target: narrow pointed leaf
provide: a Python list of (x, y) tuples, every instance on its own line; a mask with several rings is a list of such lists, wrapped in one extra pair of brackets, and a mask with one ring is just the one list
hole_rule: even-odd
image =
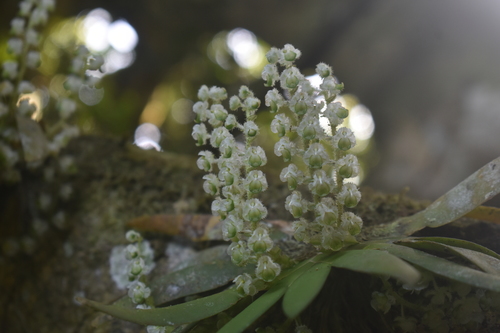
[(216, 294), (188, 302), (163, 308), (145, 309), (132, 309), (126, 308), (116, 305), (107, 305), (82, 298), (76, 298), (77, 301), (81, 303), (120, 319), (143, 325), (168, 326), (176, 326), (200, 320), (214, 315), (227, 309), (236, 303), (241, 298), (234, 289), (228, 289)]
[(411, 285), (417, 282), (420, 278), (420, 272), (411, 265), (402, 260), (398, 257), (384, 251), (373, 250), (369, 249), (363, 249), (361, 250), (347, 250), (327, 256), (321, 255), (311, 259), (315, 262), (324, 262), (334, 267), (347, 269), (363, 273), (385, 275), (396, 278), (405, 283)]
[(494, 196), (500, 193), (500, 156), (484, 166), (452, 189), (444, 195), (439, 198), (428, 207), (422, 211), (411, 216), (405, 217), (388, 224), (365, 229), (362, 237), (377, 238), (408, 236), (419, 230), (428, 227), (435, 228), (451, 222), (463, 216)]
[(475, 287), (500, 292), (500, 277), (457, 264), (442, 258), (414, 249), (404, 246), (386, 243), (375, 243), (367, 245), (368, 248), (376, 248), (388, 251), (390, 253), (430, 271), (453, 280), (465, 283)]
[(294, 281), (311, 267), (315, 264), (307, 261), (298, 264), (287, 272), (282, 273), (278, 281), (266, 292), (256, 300), (220, 329), (217, 333), (239, 333), (244, 331), (256, 320), (278, 301), (285, 293), (289, 287)]
[(416, 239), (422, 240), (426, 240), (443, 244), (462, 248), (471, 250), (489, 255), (500, 260), (500, 255), (493, 251), (485, 247), (475, 243), (464, 240), (452, 238), (440, 237), (419, 237)]
[(283, 311), (289, 318), (293, 318), (300, 314), (315, 298), (322, 288), (328, 276), (331, 269), (330, 265), (325, 263), (320, 263), (313, 266), (294, 281), (285, 293), (283, 300)]
[(443, 244), (426, 240), (414, 239), (407, 239), (397, 243), (399, 244), (413, 248), (438, 252), (459, 256), (469, 261), (484, 271), (488, 273), (500, 276), (500, 260), (496, 258), (483, 253), (468, 249)]

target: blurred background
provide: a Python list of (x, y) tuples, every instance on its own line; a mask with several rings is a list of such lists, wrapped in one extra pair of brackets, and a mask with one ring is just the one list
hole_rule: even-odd
[[(364, 166), (361, 184), (389, 192), (398, 192), (408, 185), (410, 197), (435, 199), (486, 163), (500, 155), (500, 2), (483, 0), (404, 1), (400, 0), (235, 0), (135, 1), (125, 0), (87, 1), (60, 0), (49, 22), (42, 48), (42, 65), (31, 80), (36, 86), (47, 86), (47, 93), (56, 97), (62, 86), (69, 62), (76, 43), (83, 43), (93, 52), (103, 55), (106, 61), (102, 72), (91, 73), (102, 78), (103, 97), (99, 104), (83, 104), (76, 120), (83, 133), (118, 137), (165, 151), (198, 154), (191, 136), (192, 118), (191, 108), (196, 99), (196, 92), (201, 84), (224, 86), (233, 95), (241, 84), (247, 84), (262, 100), (265, 93), (260, 77), (265, 61), (264, 55), (271, 46), (281, 47), (288, 42), (300, 49), (303, 55), (297, 63), (305, 75), (312, 75), (317, 62), (330, 63), (336, 76), (346, 86), (342, 101), (351, 111), (349, 125), (355, 132), (360, 143), (357, 152)], [(18, 12), (17, 1), (1, 1), (0, 6), (0, 62), (9, 57), (5, 49), (10, 21)], [(271, 121), (263, 112), (262, 122)], [(149, 141), (141, 139), (145, 134)]]

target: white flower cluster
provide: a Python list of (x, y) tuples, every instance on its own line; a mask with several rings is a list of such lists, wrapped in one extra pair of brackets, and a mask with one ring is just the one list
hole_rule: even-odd
[[(219, 152), (217, 157), (210, 151), (200, 151), (197, 167), (209, 173), (203, 177), (205, 181), (203, 187), (208, 194), (215, 196), (212, 206), (212, 212), (223, 220), (223, 238), (232, 242), (228, 249), (228, 253), (235, 264), (242, 266), (249, 263), (258, 264), (255, 273), (257, 279), (267, 282), (274, 280), (281, 272), (280, 260), (284, 257), (270, 238), (268, 227), (263, 221), (267, 214), (267, 209), (257, 196), (269, 187), (263, 171), (255, 169), (267, 164), (267, 158), (263, 149), (259, 146), (253, 146), (252, 142), (259, 132), (259, 128), (255, 122), (257, 110), (262, 102), (245, 86), (241, 87), (237, 96), (232, 96), (229, 100), (229, 109), (234, 111), (241, 109), (245, 114), (245, 122), (240, 124), (234, 114), (230, 113), (221, 103), (228, 98), (225, 88), (202, 86), (197, 94), (200, 101), (193, 106), (197, 123), (193, 129), (192, 135), (198, 146), (208, 143)], [(241, 276), (235, 280), (243, 294), (255, 294), (254, 280), (249, 276)], [(237, 128), (244, 136), (245, 142), (237, 142), (231, 131)], [(213, 129), (209, 133), (206, 123)]]
[[(310, 243), (322, 249), (340, 250), (346, 242), (354, 242), (354, 236), (361, 231), (362, 220), (354, 214), (344, 210), (356, 206), (362, 196), (354, 183), (344, 183), (344, 179), (358, 176), (360, 167), (356, 156), (346, 153), (356, 144), (353, 132), (345, 127), (339, 127), (348, 115), (348, 110), (334, 100), (344, 87), (332, 76), (333, 72), (329, 65), (321, 63), (316, 66), (316, 73), (323, 79), (318, 88), (314, 88), (294, 65), (294, 62), (302, 53), (291, 45), (287, 44), (283, 49), (272, 48), (266, 56), (270, 64), (265, 66), (262, 76), (266, 86), (274, 87), (278, 80), (283, 94), (276, 87), (266, 94), (265, 103), (275, 115), (270, 129), (281, 138), (275, 145), (275, 154), (282, 157), (288, 165), (281, 172), (280, 179), (287, 184), (292, 193), (286, 198), (285, 207), (298, 220), (292, 223), (296, 240)], [(320, 125), (320, 117), (326, 117), (332, 134), (328, 136)], [(300, 185), (307, 186), (312, 200), (305, 199), (305, 194), (298, 190)], [(304, 163), (307, 168), (302, 170), (292, 162), (294, 158)]]
[[(356, 143), (352, 130), (340, 126), (349, 112), (334, 100), (343, 88), (334, 78), (330, 67), (321, 62), (315, 70), (322, 79), (319, 88), (314, 88), (294, 65), (294, 61), (302, 55), (300, 51), (288, 44), (282, 49), (272, 48), (266, 55), (269, 62), (263, 70), (262, 75), (265, 85), (272, 88), (265, 96), (265, 103), (275, 115), (270, 127), (280, 138), (274, 149), (275, 154), (282, 157), (287, 165), (281, 172), (280, 178), (293, 191), (286, 200), (285, 207), (298, 220), (293, 223), (295, 238), (325, 250), (339, 250), (347, 243), (355, 242), (354, 236), (360, 232), (362, 225), (361, 219), (345, 209), (356, 206), (361, 196), (356, 185), (343, 180), (358, 175), (360, 167), (356, 157), (348, 152)], [(209, 143), (219, 154), (207, 150), (199, 153), (198, 167), (209, 173), (204, 176), (204, 191), (216, 197), (212, 204), (212, 213), (222, 218), (224, 239), (232, 242), (227, 250), (236, 265), (257, 264), (255, 274), (257, 281), (247, 274), (234, 279), (240, 293), (251, 295), (256, 292), (255, 281), (270, 282), (278, 276), (285, 261), (278, 247), (274, 245), (264, 220), (268, 210), (256, 196), (269, 187), (262, 171), (254, 169), (266, 165), (267, 159), (262, 147), (251, 145), (260, 128), (254, 122), (260, 102), (246, 86), (241, 87), (238, 95), (229, 99), (229, 110), (241, 109), (247, 118), (243, 124), (220, 103), (228, 97), (224, 88), (202, 86), (198, 93), (199, 101), (192, 107), (196, 115), (192, 135), (198, 146)], [(328, 119), (332, 135), (327, 135), (320, 125), (320, 115)], [(230, 132), (235, 128), (243, 133), (246, 142), (238, 143)], [(293, 159), (302, 161), (306, 168), (302, 171)], [(273, 88), (278, 81), (281, 89)]]

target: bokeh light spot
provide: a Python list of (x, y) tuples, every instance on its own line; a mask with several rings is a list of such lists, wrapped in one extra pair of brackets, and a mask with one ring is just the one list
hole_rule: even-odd
[(135, 30), (129, 23), (124, 20), (117, 20), (109, 25), (107, 32), (107, 40), (112, 47), (119, 52), (123, 53), (127, 53), (132, 51), (136, 46), (138, 42), (138, 36)]
[(154, 149), (161, 152), (161, 148), (158, 143), (159, 143), (161, 136), (160, 130), (154, 124), (148, 123), (144, 123), (137, 127), (134, 136), (134, 144), (141, 148), (145, 150)]

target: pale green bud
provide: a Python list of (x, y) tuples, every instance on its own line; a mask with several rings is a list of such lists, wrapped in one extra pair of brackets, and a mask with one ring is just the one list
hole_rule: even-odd
[(248, 244), (249, 248), (253, 250), (254, 252), (259, 253), (267, 252), (271, 250), (273, 246), (273, 242), (270, 237), (267, 230), (262, 227), (257, 227), (253, 232), (251, 237), (248, 240)]
[(355, 207), (357, 205), (361, 198), (361, 194), (354, 183), (344, 183), (341, 190), (337, 196), (337, 199), (340, 203), (349, 208)]
[(134, 283), (129, 287), (128, 294), (129, 296), (135, 304), (137, 304), (144, 303), (146, 299), (150, 296), (151, 292), (150, 288), (146, 287), (147, 286), (143, 283), (139, 281), (138, 281)]
[(325, 171), (319, 170), (314, 173), (312, 182), (309, 185), (309, 189), (313, 194), (318, 196), (323, 197), (331, 193), (335, 186), (334, 180), (326, 175)]
[(353, 132), (349, 129), (345, 127), (341, 127), (343, 128), (338, 129), (332, 139), (333, 141), (334, 146), (338, 147), (341, 150), (345, 151), (350, 149), (355, 146), (356, 142)]
[(137, 232), (133, 230), (128, 230), (125, 236), (127, 240), (128, 241), (132, 243), (137, 242), (143, 241), (142, 240), (142, 236)]
[(267, 214), (267, 210), (260, 200), (255, 198), (253, 198), (246, 201), (243, 207), (243, 219), (244, 219), (249, 222), (258, 222), (265, 218)]
[(353, 213), (351, 212), (345, 212), (342, 214), (341, 223), (341, 228), (347, 231), (351, 235), (357, 235), (361, 230), (363, 224), (362, 219)]
[(276, 263), (268, 256), (264, 255), (259, 258), (257, 265), (256, 272), (256, 276), (260, 279), (266, 282), (270, 282), (274, 280), (280, 273), (281, 269), (280, 265)]
[(267, 181), (263, 172), (259, 170), (253, 170), (248, 173), (248, 174), (244, 182), (245, 185), (248, 191), (255, 194), (259, 193), (266, 190), (268, 186)]
[(229, 101), (229, 108), (234, 111), (235, 110), (236, 110), (242, 106), (240, 98), (237, 96), (232, 96)]
[(333, 74), (333, 72), (330, 66), (329, 66), (324, 63), (318, 63), (316, 67), (316, 72), (320, 77), (325, 78)]
[(259, 146), (252, 146), (247, 149), (245, 156), (245, 161), (249, 166), (253, 167), (257, 167), (264, 166), (267, 162), (267, 158), (263, 149)]

